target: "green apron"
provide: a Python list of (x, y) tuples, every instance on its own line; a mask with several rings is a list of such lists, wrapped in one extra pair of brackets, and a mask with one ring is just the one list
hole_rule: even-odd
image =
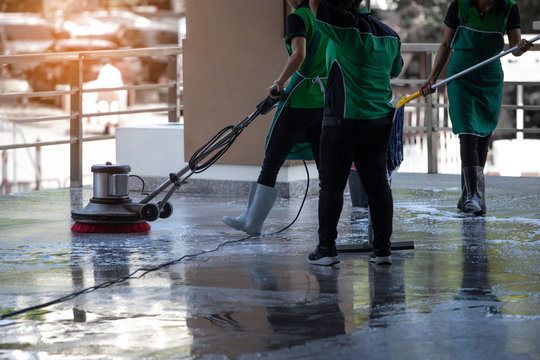
[[(503, 81), (504, 76), (500, 60), (496, 60), (453, 81), (448, 84), (449, 110), (454, 134), (472, 134), (482, 136), (490, 135), (496, 129), (502, 99)], [(506, 23), (507, 15), (496, 6), (492, 9), (480, 21), (477, 8), (469, 6), (469, 0), (464, 0), (461, 7), (460, 24), (457, 29), (451, 46), (454, 51), (449, 65), (447, 77), (449, 77), (500, 53), (504, 48), (504, 31)], [(475, 22), (490, 21), (493, 25), (493, 31), (477, 30), (471, 27), (467, 20), (468, 16), (476, 16)]]
[[(277, 110), (273, 120), (272, 125), (266, 140), (267, 147), (276, 124), (280, 117), (284, 108), (289, 106), (295, 108), (324, 108), (324, 94), (327, 77), (321, 77), (320, 75), (326, 76), (326, 73), (313, 76), (308, 74), (313, 73), (312, 66), (315, 56), (323, 56), (319, 62), (324, 65), (324, 52), (319, 48), (324, 46), (327, 40), (321, 40), (321, 32), (315, 31), (312, 38), (304, 61), (301, 67), (291, 78), (278, 104)], [(287, 156), (288, 160), (313, 160), (314, 158), (311, 148), (311, 144), (306, 142), (302, 142), (296, 144)], [(318, 103), (312, 98), (320, 96), (320, 104), (315, 107), (311, 104)], [(319, 90), (314, 90), (312, 86), (316, 84), (320, 87), (320, 94), (317, 94)], [(301, 94), (293, 100), (293, 94)], [(306, 13), (311, 11), (308, 6)], [(308, 98), (307, 102), (302, 100)], [(288, 46), (289, 54), (291, 49)], [(324, 72), (327, 69), (323, 66)], [(311, 106), (306, 106), (309, 102)]]
[[(286, 106), (293, 92), (296, 91), (303, 82), (308, 81), (319, 84), (321, 88), (321, 91), (324, 95), (325, 83), (327, 78), (322, 78), (318, 77), (312, 78), (308, 78), (297, 72), (292, 77), (287, 87), (284, 91), (284, 93), (278, 104), (277, 110), (273, 121), (271, 129), (267, 137), (266, 142), (267, 145), (276, 124), (280, 117), (284, 107)], [(314, 158), (310, 143), (305, 142), (301, 143), (297, 143), (290, 152), (286, 158), (290, 160), (313, 160)]]

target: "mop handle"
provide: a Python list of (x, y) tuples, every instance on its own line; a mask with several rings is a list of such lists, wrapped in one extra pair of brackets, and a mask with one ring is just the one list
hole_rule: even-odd
[[(504, 51), (475, 65), (462, 71), (435, 84), (430, 87), (433, 89), (435, 89), (466, 74), (479, 68), (493, 61), (505, 56), (510, 53), (518, 49), (517, 45)], [(535, 37), (528, 41), (532, 43), (540, 39), (540, 35)]]
[[(479, 63), (452, 76), (441, 81), (431, 86), (431, 89), (435, 89), (470, 72), (475, 70), (518, 49), (517, 45), (513, 47)], [(396, 104), (396, 109), (399, 109), (407, 103), (421, 96), (420, 90), (414, 93), (414, 94), (402, 97)], [(540, 39), (540, 35), (535, 37), (528, 41), (532, 43)]]

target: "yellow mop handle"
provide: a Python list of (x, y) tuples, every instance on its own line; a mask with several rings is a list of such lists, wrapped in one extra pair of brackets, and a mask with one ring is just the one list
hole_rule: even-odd
[(414, 94), (402, 97), (398, 102), (396, 106), (396, 109), (398, 109), (405, 105), (407, 103), (421, 96), (421, 94), (419, 91), (415, 93)]
[[(518, 49), (517, 45), (513, 47), (496, 55), (481, 62), (450, 77), (439, 82), (431, 86), (432, 89), (436, 89), (436, 88), (464, 75), (485, 65), (510, 53)], [(403, 106), (410, 101), (415, 99), (421, 96), (421, 92), (417, 92), (411, 95), (406, 96), (400, 99), (395, 107), (398, 109)], [(528, 41), (532, 43), (540, 39), (540, 34)]]

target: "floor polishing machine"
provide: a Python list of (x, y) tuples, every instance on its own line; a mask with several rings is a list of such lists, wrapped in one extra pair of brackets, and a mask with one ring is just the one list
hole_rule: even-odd
[[(80, 210), (73, 210), (71, 214), (75, 223), (71, 230), (75, 232), (137, 232), (148, 231), (150, 227), (147, 222), (170, 217), (173, 212), (173, 205), (168, 201), (175, 191), (193, 175), (204, 171), (216, 162), (229, 148), (240, 134), (257, 116), (266, 114), (274, 108), (278, 100), (269, 96), (258, 104), (255, 111), (234, 126), (230, 125), (222, 129), (209, 141), (195, 152), (189, 161), (188, 165), (176, 173), (169, 174), (169, 179), (164, 182), (138, 202), (134, 202), (129, 196), (129, 178), (131, 169), (129, 165), (117, 165), (109, 164), (92, 166), (93, 178), (93, 196), (86, 207)], [(167, 189), (166, 195), (157, 202), (156, 198)]]

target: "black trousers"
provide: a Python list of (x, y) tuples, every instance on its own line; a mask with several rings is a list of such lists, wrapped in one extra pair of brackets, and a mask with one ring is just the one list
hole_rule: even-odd
[(276, 122), (265, 151), (265, 157), (257, 183), (274, 188), (279, 171), (288, 155), (296, 143), (301, 142), (309, 142), (312, 150), (317, 167), (319, 163), (319, 149), (323, 112), (322, 108), (313, 109), (293, 108), (284, 108), (280, 116)]
[(491, 135), (483, 137), (474, 135), (466, 134), (459, 134), (460, 146), (460, 155), (462, 164), (462, 168), (466, 167), (477, 166), (484, 167), (486, 162)]
[(393, 208), (393, 199), (387, 176), (387, 164), (388, 142), (391, 131), (391, 124), (381, 126), (367, 129), (344, 127), (324, 127), (321, 136), (321, 151), (319, 169), (320, 188), (319, 203), (319, 245), (326, 247), (334, 246), (337, 235), (337, 227), (343, 205), (343, 194), (353, 161), (367, 195), (370, 213), (374, 234), (374, 248), (376, 256), (390, 256), (390, 239), (392, 232)]

